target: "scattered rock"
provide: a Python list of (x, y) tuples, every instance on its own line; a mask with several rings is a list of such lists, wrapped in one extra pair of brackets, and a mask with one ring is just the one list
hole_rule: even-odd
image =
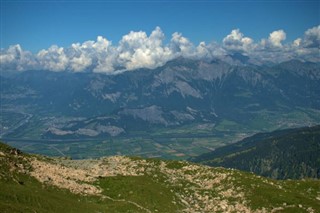
[(22, 152), (18, 149), (14, 148), (12, 149), (11, 149), (9, 153), (12, 155), (20, 155)]

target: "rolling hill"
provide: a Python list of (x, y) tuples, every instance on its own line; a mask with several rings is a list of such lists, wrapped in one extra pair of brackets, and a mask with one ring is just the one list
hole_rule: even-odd
[(167, 212), (271, 212), (275, 211), (288, 212), (318, 212), (320, 208), (319, 202), (320, 198), (319, 188), (320, 184), (319, 180), (278, 181), (231, 169), (215, 168), (179, 161), (167, 161), (151, 159), (131, 158), (120, 156), (87, 160), (72, 160), (25, 154), (16, 149), (0, 143), (0, 211), (9, 213), (18, 212)]
[(192, 159), (192, 161), (212, 166), (220, 166), (228, 168), (234, 168), (239, 170), (252, 172), (256, 174), (277, 179), (287, 179), (316, 178), (320, 178), (320, 126), (315, 126), (313, 127), (308, 127), (293, 129), (280, 130), (268, 133), (260, 133), (242, 140), (236, 143), (219, 148), (209, 153), (204, 154)]

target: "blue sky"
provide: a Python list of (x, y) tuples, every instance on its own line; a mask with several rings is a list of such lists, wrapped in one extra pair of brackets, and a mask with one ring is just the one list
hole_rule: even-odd
[(244, 35), (249, 37), (256, 41), (267, 38), (272, 31), (282, 29), (287, 33), (286, 41), (292, 41), (301, 36), (308, 29), (320, 24), (320, 1), (209, 1), (108, 1), (59, 1), (7, 1), (1, 0), (1, 48), (7, 48), (11, 45), (20, 44), (23, 48), (36, 53), (41, 49), (46, 49), (54, 44), (65, 47), (69, 46), (73, 43), (94, 40), (99, 34), (116, 44), (126, 34), (131, 31), (144, 31), (149, 35), (156, 26), (160, 26), (166, 37), (166, 41), (170, 40), (172, 32), (180, 32), (185, 37), (189, 38), (193, 43), (197, 44), (201, 41), (209, 42), (213, 40), (219, 42), (234, 29), (239, 28)]

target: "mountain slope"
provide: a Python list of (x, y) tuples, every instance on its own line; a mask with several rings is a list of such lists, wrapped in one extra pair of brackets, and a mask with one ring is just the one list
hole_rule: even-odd
[(1, 112), (0, 117), (0, 137), (12, 145), (28, 152), (59, 156), (66, 155), (76, 158), (83, 158), (121, 154), (137, 156), (181, 159), (199, 155), (258, 132), (320, 124), (320, 69), (319, 64), (296, 61), (290, 61), (270, 67), (246, 64), (241, 66), (233, 65), (220, 60), (205, 61), (177, 58), (156, 69), (142, 69), (110, 75), (89, 72), (77, 73), (41, 71), (27, 71), (8, 75), (1, 72), (0, 80), (2, 87), (0, 91)]
[(240, 171), (221, 168), (214, 168), (178, 161), (165, 161), (148, 159), (132, 158), (117, 156), (93, 160), (78, 160), (56, 159), (39, 156), (33, 156), (22, 153), (18, 150), (0, 143), (0, 212), (7, 212), (123, 212), (270, 212), (274, 211), (293, 212), (318, 212), (320, 208), (319, 202), (320, 198), (319, 180), (289, 181), (277, 181), (264, 178)]
[(193, 159), (194, 162), (200, 162), (212, 166), (221, 166), (229, 168), (235, 168), (240, 170), (253, 172), (256, 174), (278, 179), (299, 179), (307, 177), (312, 178), (320, 178), (320, 126), (316, 126), (312, 127), (308, 127), (295, 129), (282, 130), (269, 133), (260, 133), (236, 143), (219, 148), (211, 152), (199, 156)]
[[(2, 86), (1, 94), (2, 110), (13, 110), (39, 116), (37, 122), (43, 122), (43, 117), (50, 115), (57, 117), (79, 117), (93, 120), (103, 116), (112, 117), (105, 123), (111, 123), (108, 128), (113, 127), (122, 128), (121, 134), (124, 134), (153, 127), (173, 127), (187, 125), (191, 123), (218, 123), (224, 119), (231, 120), (242, 125), (251, 125), (257, 114), (266, 113), (267, 118), (277, 115), (272, 122), (278, 121), (282, 113), (302, 111), (304, 108), (316, 110), (320, 109), (320, 70), (318, 64), (295, 61), (290, 61), (272, 67), (242, 66), (231, 65), (219, 60), (207, 62), (206, 61), (178, 58), (154, 70), (142, 69), (123, 73), (116, 75), (108, 75), (93, 73), (72, 73), (64, 72), (30, 71), (6, 76), (2, 73), (1, 80)], [(66, 131), (75, 131), (86, 127), (79, 124), (75, 130), (67, 123), (59, 126), (59, 130)], [(95, 136), (112, 135), (108, 132), (102, 132), (93, 128)], [(47, 137), (59, 137), (54, 131), (42, 132)], [(68, 136), (77, 138), (77, 134), (71, 134)], [(45, 124), (57, 128), (55, 124)], [(142, 114), (148, 114), (144, 117), (138, 116)], [(265, 122), (262, 127), (266, 128)]]

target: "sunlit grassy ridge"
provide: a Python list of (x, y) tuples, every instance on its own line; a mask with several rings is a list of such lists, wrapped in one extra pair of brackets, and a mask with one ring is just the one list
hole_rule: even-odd
[(320, 212), (320, 180), (282, 181), (276, 181), (240, 171), (221, 168), (213, 168), (181, 161), (167, 161), (152, 159), (131, 158), (119, 156), (88, 160), (79, 160), (57, 159), (29, 155), (21, 153), (17, 150), (0, 143), (0, 212), (270, 212), (275, 209), (281, 212)]

